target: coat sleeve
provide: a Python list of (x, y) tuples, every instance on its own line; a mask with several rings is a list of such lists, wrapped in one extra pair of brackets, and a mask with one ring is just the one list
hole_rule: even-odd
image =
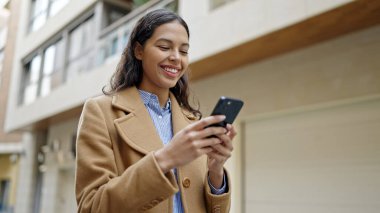
[(231, 191), (231, 187), (229, 174), (228, 174), (227, 170), (224, 170), (224, 171), (226, 175), (226, 182), (227, 186), (226, 190), (228, 190), (224, 193), (219, 195), (216, 195), (212, 194), (211, 189), (208, 183), (208, 174), (206, 174), (205, 189), (206, 206), (207, 210), (208, 213), (214, 212), (227, 213), (230, 211)]
[(169, 198), (179, 190), (174, 175), (170, 172), (166, 174), (162, 173), (156, 161), (152, 152), (148, 154), (136, 163), (130, 166), (120, 175), (117, 174), (115, 159), (112, 144), (107, 126), (105, 120), (105, 116), (96, 100), (90, 100), (85, 103), (81, 117), (79, 122), (77, 138), (76, 183), (76, 197), (78, 205), (78, 212), (84, 213), (87, 212), (97, 213), (104, 212), (138, 212), (152, 208), (160, 202)]

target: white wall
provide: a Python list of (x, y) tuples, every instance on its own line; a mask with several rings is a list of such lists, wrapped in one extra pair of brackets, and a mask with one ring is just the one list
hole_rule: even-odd
[(209, 10), (209, 0), (194, 0), (190, 1), (184, 0), (180, 0), (180, 13), (188, 24), (191, 32), (190, 41), (191, 46), (190, 51), (190, 56), (192, 61), (196, 61), (208, 56), (255, 38), (276, 30), (290, 25), (315, 15), (350, 2), (352, 0), (335, 0), (331, 1), (325, 0), (320, 1), (306, 0), (290, 0), (286, 1), (280, 0), (235, 0), (214, 10)]
[(380, 203), (380, 95), (374, 99), (356, 101), (308, 110), (286, 113), (269, 115), (264, 118), (246, 119), (245, 124), (245, 147), (244, 151), (245, 161), (244, 171), (245, 175), (244, 191), (246, 212), (273, 213), (277, 212), (288, 213), (318, 213), (322, 212), (327, 213), (374, 213), (379, 211)]
[(283, 55), (237, 69), (218, 76), (197, 81), (192, 83), (192, 88), (201, 104), (201, 109), (206, 117), (210, 113), (219, 96), (229, 96), (243, 99), (245, 103), (236, 123), (239, 127), (240, 135), (234, 142), (235, 147), (233, 157), (227, 166), (233, 175), (233, 212), (241, 212), (241, 204), (243, 200), (240, 189), (241, 184), (242, 142), (244, 138), (241, 138), (244, 128), (239, 125), (241, 121), (250, 117), (255, 117), (261, 114), (325, 103), (362, 97), (367, 97), (380, 94), (380, 26), (369, 29)]
[(74, 157), (71, 153), (73, 136), (75, 136), (79, 119), (71, 119), (71, 120), (50, 126), (48, 130), (47, 143), (51, 148), (54, 141), (59, 141), (60, 149), (56, 151), (52, 150), (45, 154), (46, 160), (45, 159), (46, 170), (44, 173), (44, 177), (42, 187), (42, 205), (41, 211), (42, 213), (57, 212), (76, 212), (75, 187), (75, 161)]

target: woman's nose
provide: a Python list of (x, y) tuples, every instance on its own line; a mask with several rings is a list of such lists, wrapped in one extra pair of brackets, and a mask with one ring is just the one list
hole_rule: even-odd
[(169, 58), (171, 61), (175, 61), (180, 60), (180, 55), (178, 51), (172, 51), (169, 57)]

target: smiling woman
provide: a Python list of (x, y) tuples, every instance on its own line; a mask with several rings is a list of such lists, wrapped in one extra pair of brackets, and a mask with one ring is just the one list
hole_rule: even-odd
[(78, 127), (77, 148), (76, 195), (78, 205), (78, 212), (160, 212), (228, 212), (230, 207), (230, 181), (224, 166), (232, 151), (232, 140), (237, 133), (231, 125), (226, 127), (206, 127), (224, 120), (225, 116), (212, 116), (201, 119), (201, 113), (189, 104), (188, 80), (187, 73), (188, 67), (189, 31), (187, 25), (181, 17), (167, 10), (157, 10), (149, 13), (139, 20), (131, 34), (129, 41), (110, 83), (110, 89), (103, 88), (104, 95), (88, 100), (85, 104)]
[[(143, 72), (143, 77), (140, 85), (140, 89), (153, 93), (167, 93), (168, 88), (174, 87), (179, 79), (184, 75), (188, 67), (188, 57), (187, 53), (189, 46), (187, 33), (184, 27), (178, 22), (169, 22), (171, 23), (164, 24), (157, 28), (150, 39), (145, 43), (144, 48), (141, 44), (137, 44), (135, 51), (136, 58), (142, 62)], [(168, 100), (163, 99), (159, 101), (161, 106)], [(165, 98), (165, 96), (157, 95), (161, 97)]]

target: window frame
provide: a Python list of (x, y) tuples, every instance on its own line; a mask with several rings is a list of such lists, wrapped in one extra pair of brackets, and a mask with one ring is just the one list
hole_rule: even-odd
[[(49, 18), (53, 17), (61, 11), (70, 1), (71, 0), (45, 0), (47, 1), (47, 5), (45, 9), (41, 11), (40, 11), (36, 14), (34, 14), (36, 10), (35, 10), (37, 2), (41, 0), (32, 0), (30, 6), (29, 14), (28, 29), (28, 33), (36, 32), (37, 31), (43, 27), (45, 25)], [(66, 1), (63, 6), (59, 9), (53, 14), (52, 13), (52, 5), (58, 1)], [(45, 15), (45, 19), (41, 26), (36, 27), (35, 29), (33, 28), (34, 22), (37, 18), (38, 17), (42, 15)]]

